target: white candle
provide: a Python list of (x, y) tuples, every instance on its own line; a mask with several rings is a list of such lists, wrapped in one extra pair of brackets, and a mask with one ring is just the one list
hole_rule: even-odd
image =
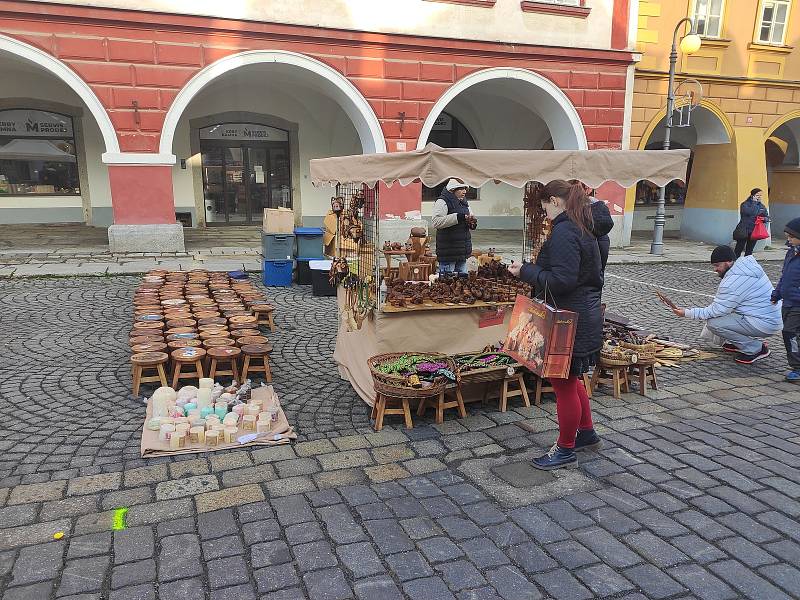
[(201, 387), (198, 391), (197, 400), (197, 405), (200, 409), (205, 408), (211, 406), (211, 395), (212, 391), (211, 388), (205, 388)]

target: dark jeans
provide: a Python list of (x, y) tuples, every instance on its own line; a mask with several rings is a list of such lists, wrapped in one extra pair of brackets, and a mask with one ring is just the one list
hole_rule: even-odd
[(734, 251), (736, 259), (740, 257), (743, 251), (746, 256), (752, 255), (753, 251), (756, 241), (748, 239), (746, 240), (737, 240)]
[(792, 370), (800, 370), (800, 307), (782, 307), (783, 329), (782, 333), (789, 365)]

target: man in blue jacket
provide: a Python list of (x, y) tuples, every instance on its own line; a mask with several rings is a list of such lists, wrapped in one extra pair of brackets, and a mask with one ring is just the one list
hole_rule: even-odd
[(752, 255), (737, 259), (729, 246), (719, 246), (712, 252), (711, 261), (715, 271), (722, 280), (711, 305), (703, 308), (674, 308), (673, 312), (678, 316), (705, 321), (708, 332), (726, 341), (722, 346), (725, 351), (736, 353), (735, 362), (742, 364), (751, 364), (770, 355), (770, 350), (762, 340), (779, 332), (782, 326), (780, 310), (770, 300), (772, 284), (760, 265)]
[(781, 277), (775, 289), (772, 293), (771, 299), (774, 305), (782, 301), (783, 337), (790, 369), (786, 376), (786, 380), (792, 382), (800, 382), (800, 218), (796, 218), (788, 222), (784, 229), (787, 239), (788, 250), (785, 258)]

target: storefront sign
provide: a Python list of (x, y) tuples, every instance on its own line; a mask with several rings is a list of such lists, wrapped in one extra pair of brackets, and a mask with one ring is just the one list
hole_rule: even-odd
[(35, 110), (15, 109), (0, 111), (0, 136), (7, 136), (19, 138), (32, 137), (64, 137), (69, 138), (73, 137), (72, 119), (68, 116), (50, 112)]
[(245, 123), (224, 123), (200, 129), (200, 140), (252, 140), (275, 141), (288, 141), (288, 131), (261, 125)]

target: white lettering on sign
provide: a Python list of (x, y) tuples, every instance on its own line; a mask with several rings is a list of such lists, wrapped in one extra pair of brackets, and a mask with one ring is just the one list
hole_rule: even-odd
[(73, 137), (73, 127), (71, 117), (46, 111), (18, 109), (0, 111), (0, 136), (27, 137)]
[(225, 123), (202, 128), (200, 130), (200, 139), (218, 140), (221, 139), (251, 140), (288, 141), (288, 131), (261, 125), (245, 123)]

